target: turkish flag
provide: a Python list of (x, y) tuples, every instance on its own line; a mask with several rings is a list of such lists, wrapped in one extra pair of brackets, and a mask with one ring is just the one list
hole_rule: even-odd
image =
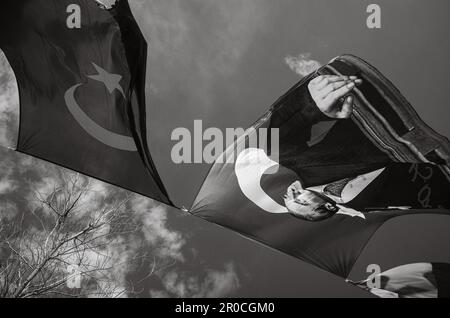
[[(342, 277), (347, 278), (360, 255), (374, 234), (387, 221), (397, 217), (407, 218), (419, 214), (450, 214), (449, 179), (449, 142), (424, 124), (394, 86), (370, 65), (355, 56), (341, 56), (302, 80), (278, 100), (260, 120), (219, 158), (210, 171), (190, 212), (195, 215), (235, 231), (247, 237), (310, 263)], [(354, 113), (351, 118), (334, 121), (322, 114), (309, 93), (308, 83), (320, 74), (336, 74), (355, 75), (364, 80), (364, 85), (354, 91), (355, 97)], [(276, 128), (280, 137), (278, 147), (249, 145), (264, 128), (268, 136)], [(412, 232), (408, 240), (419, 239)], [(448, 254), (449, 248), (442, 252)]]
[(145, 86), (147, 51), (147, 44), (132, 15), (128, 2), (124, 0), (118, 1), (115, 7), (109, 10), (102, 8), (93, 0), (2, 0), (0, 16), (0, 44), (16, 75), (20, 97), (20, 129), (17, 151), (37, 157), (101, 180), (144, 195), (164, 203), (171, 204), (151, 157), (147, 137), (147, 111), (145, 101)]

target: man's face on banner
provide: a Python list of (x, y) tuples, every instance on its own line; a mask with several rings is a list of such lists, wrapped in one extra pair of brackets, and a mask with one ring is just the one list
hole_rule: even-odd
[(287, 192), (284, 198), (286, 207), (292, 215), (301, 219), (309, 221), (321, 221), (329, 218), (335, 214), (338, 209), (335, 204), (332, 203), (316, 193), (302, 188), (301, 183), (297, 181), (290, 186), (287, 190)]

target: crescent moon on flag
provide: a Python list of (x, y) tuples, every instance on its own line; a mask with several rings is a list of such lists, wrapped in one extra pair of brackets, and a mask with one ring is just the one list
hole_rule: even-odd
[[(235, 173), (242, 193), (251, 201), (260, 208), (266, 212), (277, 214), (289, 213), (288, 209), (275, 201), (261, 188), (261, 178), (268, 169), (279, 166), (279, 163), (272, 161), (262, 149), (250, 148), (241, 152), (237, 159), (235, 166)], [(339, 210), (336, 214), (366, 219), (365, 215), (360, 212), (342, 205), (338, 205)]]
[(84, 84), (76, 84), (67, 90), (65, 94), (65, 101), (69, 111), (75, 119), (86, 132), (93, 137), (104, 144), (120, 150), (133, 152), (137, 151), (136, 145), (134, 140), (132, 137), (126, 136), (112, 132), (100, 126), (87, 115), (79, 106), (75, 98), (75, 93), (78, 88)]
[(241, 152), (236, 161), (235, 168), (235, 172), (241, 191), (246, 197), (260, 208), (269, 213), (288, 213), (287, 208), (279, 204), (268, 195), (261, 187), (261, 178), (267, 170), (273, 167), (279, 166), (279, 164), (268, 157), (263, 149), (250, 148)]

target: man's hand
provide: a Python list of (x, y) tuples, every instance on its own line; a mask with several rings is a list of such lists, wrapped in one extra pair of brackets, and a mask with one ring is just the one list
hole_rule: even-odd
[(354, 96), (348, 95), (353, 91), (355, 87), (362, 84), (362, 80), (354, 76), (349, 77), (343, 76), (322, 75), (312, 80), (308, 86), (311, 96), (322, 113), (331, 118), (340, 119), (345, 119), (350, 117), (353, 111)]

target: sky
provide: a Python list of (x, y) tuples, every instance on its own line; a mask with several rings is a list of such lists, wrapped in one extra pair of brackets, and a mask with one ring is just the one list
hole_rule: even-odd
[[(174, 165), (170, 156), (174, 143), (170, 137), (176, 127), (193, 128), (194, 119), (202, 119), (204, 127), (232, 128), (249, 127), (280, 96), (311, 70), (343, 53), (351, 53), (365, 59), (378, 68), (398, 87), (428, 124), (441, 134), (450, 137), (448, 104), (447, 100), (450, 40), (448, 36), (450, 4), (447, 0), (422, 1), (418, 0), (376, 1), (382, 8), (382, 29), (370, 31), (366, 26), (366, 7), (375, 1), (354, 0), (129, 0), (133, 12), (149, 44), (147, 79), (147, 101), (149, 112), (149, 136), (152, 155), (168, 191), (177, 205), (189, 207), (207, 172), (209, 165)], [(147, 225), (146, 236), (148, 241), (164, 248), (160, 252), (176, 263), (151, 278), (145, 290), (145, 296), (305, 297), (370, 297), (366, 293), (348, 285), (339, 278), (295, 259), (242, 238), (236, 234), (170, 208), (160, 206), (142, 197), (137, 197), (132, 207)], [(2, 215), (25, 209), (32, 184), (42, 184), (57, 168), (3, 148), (0, 152), (0, 198)], [(391, 260), (389, 266), (409, 259), (395, 254), (395, 248), (415, 249), (407, 243), (397, 244), (405, 233), (415, 233), (423, 238), (424, 246), (446, 238), (438, 233), (448, 232), (438, 216), (430, 220), (417, 217), (407, 224), (397, 221), (391, 222), (381, 229), (359, 260), (353, 275), (360, 279), (364, 278), (364, 266), (381, 253)], [(2, 60), (0, 72), (0, 145), (14, 148), (18, 116), (17, 90), (6, 63)], [(120, 190), (102, 184), (106, 197)], [(400, 233), (395, 237), (386, 237), (386, 233)], [(433, 257), (433, 249), (429, 249), (429, 256)]]

